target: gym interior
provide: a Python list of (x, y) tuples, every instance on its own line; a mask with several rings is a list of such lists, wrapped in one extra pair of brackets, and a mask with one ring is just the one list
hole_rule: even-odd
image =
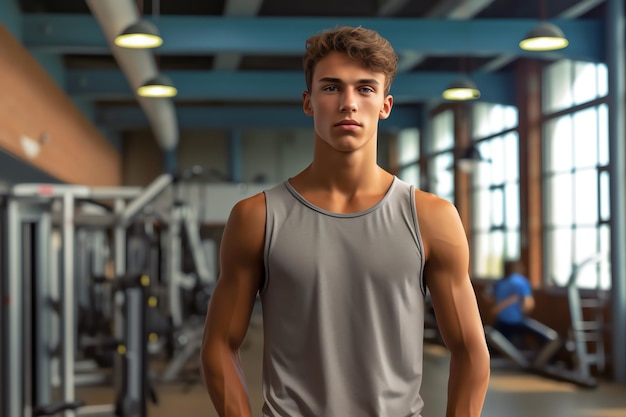
[[(306, 37), (337, 25), (365, 26), (381, 32), (399, 52), (399, 69), (391, 91), (395, 101), (391, 118), (379, 122), (378, 163), (401, 179), (454, 203), (462, 219), (471, 251), (470, 272), (491, 352), (492, 370), (483, 416), (626, 417), (626, 109), (625, 2), (621, 0), (445, 0), (429, 2), (404, 0), (350, 1), (226, 0), (191, 2), (168, 0), (0, 0), (0, 22), (0, 415), (4, 417), (65, 416), (216, 416), (200, 376), (199, 353), (204, 319), (219, 272), (219, 249), (224, 225), (234, 204), (298, 173), (311, 161), (313, 142), (312, 120), (303, 113), (301, 99), (305, 86), (301, 60)], [(529, 316), (550, 343), (515, 346), (494, 329), (489, 289), (502, 275), (504, 259), (521, 260), (537, 305)], [(424, 368), (424, 416), (445, 416), (448, 353), (439, 335), (434, 315), (427, 314)], [(261, 416), (262, 324), (260, 304), (255, 310), (241, 354), (254, 415)], [(139, 23), (159, 32), (163, 43), (157, 47), (130, 48), (116, 44), (118, 36)], [(521, 40), (536, 32), (568, 41), (555, 50), (522, 49)], [(463, 99), (443, 98), (446, 87), (471, 87)], [(150, 96), (146, 89), (157, 84), (168, 96)]]

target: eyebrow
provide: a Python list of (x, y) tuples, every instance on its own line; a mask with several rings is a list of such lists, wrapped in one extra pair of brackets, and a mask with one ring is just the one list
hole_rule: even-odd
[[(345, 82), (338, 78), (328, 77), (324, 77), (320, 79), (319, 78), (319, 82), (326, 82), (339, 83), (343, 83)], [(378, 80), (374, 79), (361, 79), (357, 81), (357, 84), (374, 84), (378, 85), (380, 84)]]

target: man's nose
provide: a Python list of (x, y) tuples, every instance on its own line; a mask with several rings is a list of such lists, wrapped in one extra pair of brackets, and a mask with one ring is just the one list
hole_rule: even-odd
[(340, 112), (351, 112), (356, 111), (357, 107), (355, 98), (356, 98), (354, 93), (347, 91), (342, 96), (342, 100), (340, 106)]

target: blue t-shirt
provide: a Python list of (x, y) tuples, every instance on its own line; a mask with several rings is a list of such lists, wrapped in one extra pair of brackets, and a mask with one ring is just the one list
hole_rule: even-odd
[(527, 279), (522, 275), (518, 273), (514, 273), (500, 280), (494, 284), (493, 295), (498, 303), (515, 294), (519, 296), (519, 301), (507, 307), (500, 312), (498, 316), (498, 320), (508, 323), (518, 323), (522, 322), (525, 316), (522, 310), (523, 300), (526, 297), (531, 295), (532, 293), (530, 285)]

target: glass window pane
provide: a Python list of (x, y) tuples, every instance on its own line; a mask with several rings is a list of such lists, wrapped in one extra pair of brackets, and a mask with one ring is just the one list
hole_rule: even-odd
[[(581, 265), (590, 258), (595, 257), (598, 251), (597, 248), (598, 241), (597, 236), (597, 231), (595, 227), (591, 228), (578, 228), (575, 232), (575, 260), (576, 265)], [(589, 263), (587, 267), (580, 269), (577, 275), (577, 285), (582, 288), (595, 288), (598, 284), (598, 278), (596, 263)]]
[(601, 104), (603, 105), (598, 106), (598, 138), (597, 136), (598, 144), (598, 162), (600, 166), (607, 166), (609, 163), (609, 145), (608, 122), (608, 106), (605, 104)]
[(473, 250), (472, 257), (472, 269), (476, 275), (482, 278), (487, 278), (491, 277), (495, 278), (499, 276), (499, 274), (493, 272), (495, 266), (496, 268), (501, 258), (498, 254), (491, 253), (491, 238), (489, 233), (476, 233), (473, 240), (474, 244), (472, 246)]
[(473, 126), (473, 137), (480, 137), (489, 136), (490, 132), (489, 105), (488, 103), (474, 103), (472, 108)]
[(420, 186), (419, 179), (419, 164), (413, 164), (401, 169), (399, 174), (399, 178), (408, 183), (418, 187)]
[(519, 177), (519, 150), (518, 146), (519, 142), (517, 132), (506, 135), (504, 138), (504, 153), (503, 158), (505, 161), (505, 167), (504, 179), (507, 181), (517, 181)]
[[(504, 258), (505, 250), (505, 237), (504, 232), (500, 231), (492, 231), (489, 236), (490, 236), (490, 249), (489, 253), (491, 254), (490, 258), (490, 262), (493, 263), (497, 261), (501, 262)], [(490, 265), (490, 271), (501, 271), (501, 266), (497, 265)]]
[(612, 275), (610, 257), (610, 229), (608, 225), (601, 225), (599, 229), (599, 254), (601, 254), (603, 262), (600, 269), (600, 287), (603, 289), (610, 289), (612, 286), (611, 277)]
[(558, 229), (547, 232), (548, 274), (549, 281), (561, 286), (566, 285), (571, 272), (572, 262), (572, 253), (571, 249), (572, 239), (572, 231), (569, 229)]
[(547, 159), (547, 169), (552, 172), (561, 171), (566, 171), (571, 170), (573, 162), (572, 157), (573, 153), (572, 144), (572, 138), (573, 136), (571, 118), (570, 116), (564, 116), (546, 123)]
[(449, 152), (440, 154), (432, 158), (430, 166), (430, 173), (431, 190), (435, 195), (453, 202), (454, 186), (454, 178), (452, 169), (453, 159), (452, 152)]
[(451, 110), (447, 110), (435, 115), (432, 119), (432, 142), (430, 145), (430, 150), (434, 152), (450, 149), (454, 146), (454, 114)]
[(568, 174), (559, 174), (547, 179), (546, 183), (547, 187), (547, 197), (549, 210), (546, 221), (549, 225), (560, 226), (568, 226), (572, 224), (573, 218), (573, 209), (572, 204), (573, 200), (572, 191), (572, 175)]
[(491, 194), (488, 189), (477, 189), (473, 194), (473, 207), (472, 211), (473, 219), (473, 226), (476, 231), (489, 231), (491, 226), (491, 207), (490, 202)]
[(497, 137), (490, 141), (489, 142), (490, 146), (491, 162), (491, 179), (493, 183), (501, 183), (505, 181), (506, 163), (508, 162), (508, 158), (505, 154), (504, 144), (501, 137)]
[(520, 211), (519, 190), (519, 186), (516, 182), (512, 184), (506, 184), (505, 189), (505, 193), (506, 199), (505, 203), (506, 207), (506, 215), (505, 213), (506, 221), (506, 226), (508, 230), (513, 228), (518, 229), (520, 225)]
[(574, 205), (575, 217), (575, 223), (579, 225), (595, 225), (598, 220), (598, 198), (597, 171), (589, 169), (575, 172), (574, 177), (574, 185), (575, 201)]
[(571, 78), (572, 74), (571, 65), (571, 61), (567, 60), (560, 60), (547, 67), (544, 73), (543, 79), (544, 83), (544, 111), (550, 113), (558, 111), (572, 106), (573, 102), (572, 95), (572, 83)]
[(504, 202), (503, 191), (500, 187), (492, 191), (491, 196), (491, 207), (490, 205), (492, 216), (492, 225), (500, 227), (504, 226)]
[(401, 165), (417, 161), (419, 157), (419, 129), (403, 129), (398, 135), (398, 160)]
[(520, 239), (520, 233), (517, 231), (513, 232), (506, 232), (506, 251), (505, 255), (507, 259), (520, 259), (520, 246), (521, 248)]
[[(476, 165), (476, 166), (471, 176), (472, 185), (476, 188), (477, 187), (488, 187), (492, 182), (492, 163), (480, 163)], [(489, 153), (484, 150), (489, 148), (488, 144), (481, 142), (477, 147), (482, 157), (485, 158), (492, 159)]]
[(508, 129), (516, 127), (518, 124), (518, 112), (516, 107), (512, 106), (504, 106), (505, 110), (504, 115), (505, 126), (504, 127)]
[(516, 106), (506, 106), (502, 105), (478, 102), (473, 104), (472, 110), (473, 126), (473, 130), (472, 134), (474, 138), (479, 138), (489, 136), (517, 126), (518, 120), (518, 112)]
[(600, 176), (599, 202), (600, 216), (600, 220), (604, 221), (608, 221), (610, 217), (610, 191), (609, 186), (610, 177), (608, 171), (604, 171), (599, 174)]
[(592, 108), (576, 112), (573, 116), (574, 129), (573, 130), (575, 146), (575, 164), (576, 168), (593, 167), (597, 166), (598, 154), (597, 138), (598, 136), (598, 127), (597, 112), (595, 108)]
[(598, 90), (598, 96), (603, 97), (608, 95), (608, 70), (605, 64), (599, 63), (601, 64), (597, 64)]
[(574, 104), (580, 104), (592, 100), (597, 97), (597, 84), (596, 65), (595, 63), (581, 62), (574, 62), (574, 79), (573, 88)]

